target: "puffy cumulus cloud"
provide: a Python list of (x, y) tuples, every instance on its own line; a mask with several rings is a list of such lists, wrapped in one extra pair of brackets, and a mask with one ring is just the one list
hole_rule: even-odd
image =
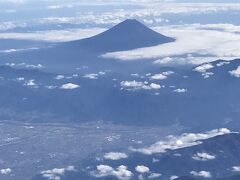
[(63, 75), (58, 75), (54, 78), (57, 80), (60, 80), (65, 78), (65, 76)]
[(6, 175), (11, 173), (13, 171), (9, 168), (5, 168), (7, 169), (1, 169), (0, 172), (1, 174)]
[(108, 152), (110, 153), (106, 153), (104, 156), (105, 159), (114, 160), (118, 160), (127, 158), (129, 156), (125, 153), (117, 152)]
[(92, 73), (84, 75), (83, 77), (86, 78), (95, 80), (99, 78), (99, 76), (102, 76), (106, 74), (106, 72), (102, 71), (101, 71), (97, 73)]
[(205, 152), (203, 153), (199, 153), (199, 152), (196, 154), (192, 156), (194, 157), (192, 157), (194, 160), (203, 161), (213, 160), (217, 157), (215, 155), (209, 154)]
[(152, 83), (150, 85), (144, 88), (145, 89), (160, 89), (162, 87), (158, 84)]
[(151, 75), (151, 79), (156, 80), (162, 80), (167, 79), (167, 76), (166, 76), (162, 74), (156, 74), (152, 76)]
[[(214, 68), (214, 66), (210, 63), (205, 63), (201, 65), (196, 67), (194, 70), (195, 71), (200, 72), (204, 79), (205, 78), (206, 79), (215, 74), (212, 72), (206, 72), (209, 70)], [(218, 64), (219, 66), (219, 63)]]
[(236, 69), (228, 72), (233, 76), (239, 78), (240, 78), (240, 66)]
[(174, 175), (170, 177), (170, 180), (174, 180), (180, 177), (177, 177), (179, 176)]
[(158, 173), (151, 173), (148, 177), (148, 179), (153, 179), (158, 178), (162, 176), (162, 174)]
[[(163, 26), (159, 28), (154, 29), (165, 35), (176, 38), (176, 41), (171, 43), (163, 44), (151, 47), (135, 49), (135, 50), (116, 52), (107, 53), (101, 56), (107, 58), (113, 58), (127, 61), (143, 59), (156, 59), (155, 64), (200, 64), (213, 61), (217, 59), (224, 59), (229, 60), (234, 59), (240, 57), (240, 53), (237, 47), (240, 46), (240, 33), (225, 32), (214, 30), (210, 30), (202, 29), (194, 25), (180, 25), (178, 26)], [(201, 36), (198, 35), (201, 34)]]
[(131, 178), (133, 175), (134, 174), (130, 171), (129, 171), (127, 167), (123, 165), (120, 166), (115, 169), (110, 166), (106, 165), (98, 165), (97, 168), (97, 170), (93, 172), (91, 172), (91, 175), (97, 177), (102, 177), (113, 176), (121, 180), (126, 180), (131, 179)]
[(62, 175), (64, 175), (65, 172), (70, 171), (76, 171), (75, 167), (73, 166), (69, 166), (65, 168), (56, 168), (49, 170), (43, 171), (40, 173), (43, 175), (41, 176), (50, 180), (60, 180)]
[(179, 89), (176, 89), (172, 92), (181, 93), (186, 93), (187, 91), (187, 89), (181, 88), (183, 89), (177, 88)]
[(161, 85), (153, 83), (149, 84), (149, 83), (145, 81), (145, 82), (138, 81), (132, 80), (134, 81), (123, 81), (119, 84), (123, 87), (121, 88), (125, 88), (129, 90), (133, 89), (134, 90), (140, 89), (149, 90), (157, 90), (161, 88)]
[(198, 171), (200, 172), (195, 171), (191, 171), (190, 174), (192, 174), (194, 176), (207, 178), (211, 178), (212, 176), (210, 172), (206, 171)]
[(207, 73), (202, 73), (203, 78), (208, 79), (206, 78), (211, 78), (209, 77), (214, 75), (214, 73), (212, 72), (205, 72)]
[(218, 63), (215, 65), (218, 67), (220, 67), (231, 63), (227, 61), (223, 61)]
[(207, 139), (220, 135), (231, 133), (228, 129), (224, 128), (220, 128), (222, 129), (217, 129), (203, 133), (186, 133), (179, 136), (168, 136), (166, 140), (157, 142), (154, 144), (148, 147), (144, 148), (139, 148), (137, 149), (131, 148), (132, 151), (150, 155), (152, 154), (159, 153), (164, 153), (168, 150), (174, 150), (182, 148), (189, 147), (196, 145), (201, 144), (201, 140)]
[(159, 74), (155, 74), (150, 77), (150, 79), (155, 80), (162, 80), (167, 79), (168, 76), (172, 74), (174, 74), (174, 72), (172, 71), (165, 71), (167, 72), (163, 72)]
[(233, 172), (240, 172), (240, 166), (233, 166), (232, 169)]
[(31, 80), (26, 80), (24, 84), (24, 86), (27, 86), (33, 88), (38, 88), (38, 86), (35, 81), (34, 79), (29, 79)]
[(212, 62), (217, 60), (215, 59), (223, 59), (227, 61), (230, 61), (238, 57), (229, 56), (231, 57), (221, 56), (202, 56), (198, 54), (193, 55), (191, 54), (183, 54), (180, 58), (180, 56), (169, 57), (165, 57), (155, 60), (154, 60), (153, 64), (160, 65), (166, 65), (166, 64), (174, 66), (177, 64), (181, 65), (190, 64), (196, 65), (200, 65), (204, 63), (207, 63)]
[(16, 68), (20, 68), (35, 69), (40, 69), (44, 67), (42, 64), (35, 64), (37, 65), (32, 64), (20, 63), (15, 64), (17, 63), (7, 63), (4, 65)]
[(70, 90), (75, 89), (81, 87), (79, 85), (71, 83), (66, 83), (68, 84), (64, 84), (59, 88), (61, 89)]
[(98, 74), (92, 73), (91, 74), (87, 74), (83, 76), (84, 78), (93, 79), (98, 79)]
[(215, 67), (210, 63), (206, 63), (206, 64), (201, 65), (195, 68), (194, 70), (198, 72), (205, 73), (206, 71), (211, 69)]
[(143, 82), (139, 82), (134, 80), (135, 81), (122, 81), (121, 84), (122, 87), (133, 88), (140, 88), (145, 85)]
[(135, 167), (136, 172), (143, 174), (144, 173), (149, 173), (150, 171), (151, 170), (147, 167), (143, 165), (139, 165)]

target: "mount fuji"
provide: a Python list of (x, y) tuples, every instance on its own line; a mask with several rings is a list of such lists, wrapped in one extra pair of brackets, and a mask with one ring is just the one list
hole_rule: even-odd
[(121, 51), (128, 50), (145, 47), (153, 46), (157, 45), (171, 42), (175, 41), (175, 39), (170, 37), (165, 36), (154, 31), (138, 21), (134, 19), (127, 19), (106, 31), (102, 33), (92, 37), (77, 41), (68, 43), (66, 44), (75, 45), (80, 49), (87, 49), (96, 52), (100, 52), (105, 53), (103, 52)]
[[(130, 50), (138, 48), (153, 46), (166, 43), (170, 43), (175, 41), (175, 39), (170, 37), (165, 36), (154, 31), (138, 21), (133, 19), (129, 19), (120, 23), (106, 31), (95, 36), (89, 38), (52, 45), (49, 47), (34, 50), (18, 52), (8, 54), (0, 55), (1, 59), (1, 62), (6, 63), (10, 61), (14, 63), (24, 62), (26, 63), (37, 64), (41, 63), (48, 71), (60, 72), (58, 71), (67, 72), (73, 72), (77, 68), (83, 66), (88, 66), (95, 70), (108, 69), (112, 69), (118, 71), (124, 72), (128, 69), (131, 71), (136, 68), (138, 63), (126, 63), (118, 62), (114, 60), (108, 60), (101, 58), (101, 54), (102, 55), (109, 52)], [(140, 69), (143, 69), (145, 66), (141, 63)]]

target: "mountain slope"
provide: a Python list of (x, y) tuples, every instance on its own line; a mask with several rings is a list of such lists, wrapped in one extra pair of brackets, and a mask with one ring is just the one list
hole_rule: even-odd
[(70, 42), (70, 44), (74, 44), (78, 46), (80, 47), (78, 48), (90, 49), (95, 52), (107, 52), (118, 51), (129, 50), (144, 47), (152, 46), (160, 44), (167, 43), (175, 41), (174, 39), (163, 35), (156, 32), (147, 27), (141, 23), (134, 19), (129, 19), (120, 23), (106, 31), (100, 34), (93, 37), (73, 42)]
[[(62, 74), (63, 78), (56, 79), (56, 76), (61, 74), (47, 74), (40, 71), (28, 71), (21, 73), (12, 68), (4, 67), (0, 68), (0, 88), (2, 95), (0, 99), (3, 108), (0, 112), (0, 118), (4, 113), (4, 119), (12, 119), (19, 120), (26, 119), (22, 114), (32, 111), (38, 114), (36, 121), (40, 119), (51, 120), (56, 119), (59, 121), (76, 121), (81, 122), (103, 120), (121, 124), (140, 125), (168, 125), (177, 124), (199, 130), (213, 129), (220, 127), (226, 127), (237, 131), (239, 127), (239, 93), (240, 89), (239, 78), (230, 74), (230, 72), (237, 69), (240, 64), (240, 60), (234, 60), (221, 66), (217, 66), (220, 62), (212, 62), (212, 68), (205, 72), (197, 72), (196, 68), (200, 69), (206, 66), (206, 64), (190, 69), (165, 68), (161, 67), (150, 68), (144, 72), (134, 71), (135, 74), (128, 72), (124, 74), (103, 69), (99, 72), (92, 69), (81, 69), (75, 74)], [(73, 90), (63, 90), (61, 86), (70, 83), (81, 86)], [(16, 110), (21, 113), (13, 117), (11, 112), (6, 116), (6, 109)], [(209, 77), (205, 77), (209, 72), (213, 73)], [(17, 107), (18, 102), (22, 104)]]

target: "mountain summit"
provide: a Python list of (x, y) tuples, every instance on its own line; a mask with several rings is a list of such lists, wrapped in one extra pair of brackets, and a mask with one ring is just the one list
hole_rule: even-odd
[(156, 45), (175, 41), (175, 39), (165, 36), (154, 31), (138, 21), (134, 19), (127, 19), (106, 31), (90, 38), (85, 39), (78, 41), (79, 45), (81, 45), (81, 47), (93, 49), (96, 53), (96, 51), (101, 52), (107, 52), (118, 51), (129, 50), (139, 48), (152, 46)]

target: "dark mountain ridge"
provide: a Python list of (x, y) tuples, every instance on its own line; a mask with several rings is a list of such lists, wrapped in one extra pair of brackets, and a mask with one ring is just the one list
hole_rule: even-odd
[(95, 52), (107, 52), (118, 51), (129, 50), (144, 47), (154, 46), (160, 44), (167, 43), (175, 41), (175, 39), (170, 37), (168, 37), (154, 31), (138, 21), (134, 19), (127, 19), (106, 31), (95, 36), (88, 38), (80, 40), (67, 43), (65, 44), (71, 44), (77, 46), (79, 46), (79, 48), (87, 49)]

